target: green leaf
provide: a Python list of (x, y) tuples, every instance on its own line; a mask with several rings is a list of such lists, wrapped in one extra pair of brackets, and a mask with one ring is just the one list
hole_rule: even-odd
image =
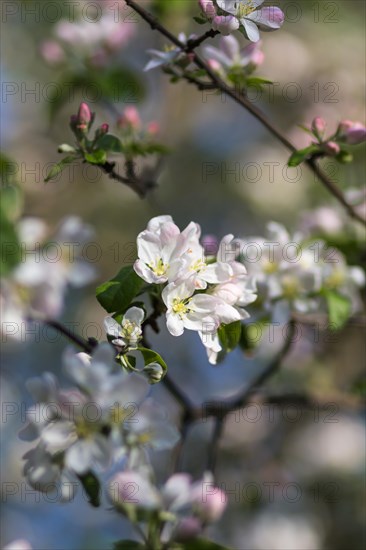
[(239, 344), (242, 350), (250, 353), (258, 346), (260, 342), (266, 325), (268, 325), (269, 317), (266, 317), (262, 319), (248, 324), (243, 324), (242, 327), (241, 335)]
[(338, 330), (342, 328), (345, 324), (349, 318), (351, 313), (351, 304), (349, 299), (343, 295), (333, 290), (327, 290), (323, 292), (327, 303), (330, 326), (331, 330)]
[(241, 321), (236, 321), (229, 324), (223, 324), (219, 327), (218, 332), (219, 339), (221, 344), (226, 351), (230, 352), (235, 349), (239, 342), (241, 334)]
[(97, 477), (90, 471), (83, 475), (78, 475), (78, 478), (82, 484), (85, 491), (89, 499), (90, 504), (95, 507), (100, 507), (100, 483)]
[(68, 156), (63, 159), (52, 167), (44, 181), (47, 183), (47, 182), (56, 177), (66, 168), (66, 166), (74, 162), (78, 157), (74, 155), (72, 156)]
[[(14, 222), (9, 219), (8, 212), (1, 200), (0, 207), (0, 243), (1, 251), (0, 272), (0, 276), (4, 276), (10, 273), (19, 263), (21, 259), (21, 250), (18, 236)], [(4, 195), (2, 191), (1, 196)]]
[(123, 541), (118, 541), (113, 544), (113, 550), (145, 550), (146, 546), (143, 544), (136, 541), (130, 540), (125, 540)]
[(193, 19), (197, 24), (202, 25), (208, 23), (207, 18), (206, 18), (202, 16), (194, 16)]
[(124, 146), (124, 151), (127, 155), (134, 156), (143, 156), (155, 154), (166, 154), (170, 151), (167, 147), (161, 144), (153, 142), (139, 142), (135, 141), (129, 143)]
[(91, 164), (95, 164), (98, 165), (103, 164), (106, 162), (107, 156), (106, 151), (99, 149), (98, 149), (90, 153), (85, 153), (84, 155), (84, 159)]
[(288, 162), (288, 166), (291, 167), (295, 167), (311, 157), (314, 153), (316, 153), (320, 151), (319, 146), (315, 145), (311, 145), (301, 150), (295, 151), (291, 156)]
[(146, 348), (142, 347), (138, 347), (138, 349), (142, 354), (145, 362), (145, 366), (147, 366), (152, 363), (158, 363), (163, 369), (164, 373), (164, 377), (166, 373), (168, 368), (167, 365), (163, 359), (158, 353), (153, 350)]
[(109, 313), (125, 310), (140, 291), (144, 284), (144, 282), (135, 272), (132, 265), (123, 267), (115, 277), (109, 281), (102, 284), (96, 290), (96, 295), (97, 299), (104, 309)]
[(119, 153), (123, 152), (123, 146), (120, 139), (117, 137), (111, 134), (106, 134), (97, 139), (96, 144), (100, 150), (101, 149), (107, 151)]
[(19, 183), (17, 176), (19, 169), (17, 163), (10, 158), (6, 155), (0, 151), (0, 181), (2, 187), (14, 185)]
[(245, 82), (245, 86), (248, 87), (253, 86), (251, 87), (262, 89), (263, 85), (268, 84), (274, 84), (271, 80), (259, 77), (248, 77)]
[(176, 547), (182, 550), (230, 550), (230, 548), (226, 546), (223, 546), (207, 539), (200, 538), (194, 540), (188, 541)]

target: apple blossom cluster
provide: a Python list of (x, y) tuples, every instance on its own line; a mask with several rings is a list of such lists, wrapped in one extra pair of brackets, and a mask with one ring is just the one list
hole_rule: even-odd
[[(229, 36), (222, 36), (219, 41), (219, 47), (209, 46), (204, 46), (203, 50), (205, 58), (211, 70), (218, 74), (223, 80), (231, 84), (248, 87), (251, 83), (250, 75), (264, 62), (264, 55), (261, 41), (249, 44), (242, 49), (239, 42), (233, 35)], [(268, 83), (268, 80), (256, 78), (252, 83), (258, 86), (262, 83)]]
[(87, 255), (83, 253), (94, 234), (92, 227), (83, 223), (78, 217), (70, 216), (62, 220), (56, 232), (52, 234), (46, 223), (39, 218), (31, 217), (21, 219), (16, 226), (19, 242), (14, 244), (14, 249), (11, 253), (19, 252), (20, 260), (13, 270), (0, 280), (0, 292), (2, 327), (8, 336), (20, 339), (22, 333), (20, 329), (21, 324), (27, 321), (27, 317), (45, 317), (54, 318), (59, 316), (63, 309), (66, 292), (69, 286), (79, 288), (91, 283), (95, 279), (96, 273), (95, 267), (87, 259)]
[(281, 9), (275, 6), (270, 6), (260, 7), (265, 0), (199, 0), (199, 5), (201, 9), (202, 18), (196, 18), (198, 23), (210, 22), (212, 29), (219, 32), (224, 35), (228, 35), (237, 30), (243, 33), (251, 42), (258, 42), (260, 38), (260, 30), (265, 31), (273, 31), (279, 29), (283, 25), (284, 19), (284, 14)]
[(250, 317), (244, 307), (256, 300), (255, 286), (252, 279), (247, 274), (246, 268), (233, 258), (231, 246), (234, 239), (233, 235), (228, 235), (222, 239), (217, 256), (206, 256), (200, 240), (201, 230), (199, 225), (192, 221), (182, 232), (169, 215), (152, 218), (144, 231), (139, 234), (137, 239), (138, 257), (134, 265), (135, 272), (147, 283), (160, 286), (161, 297), (166, 309), (166, 324), (169, 332), (174, 336), (181, 336), (185, 329), (198, 332), (211, 363), (216, 363), (218, 353), (222, 350), (219, 340), (218, 330), (222, 324), (226, 325)]
[(76, 479), (82, 479), (94, 472), (104, 471), (121, 459), (127, 469), (142, 468), (148, 462), (147, 448), (162, 450), (173, 447), (179, 439), (178, 431), (167, 419), (164, 409), (148, 396), (150, 386), (143, 376), (136, 373), (128, 374), (116, 363), (114, 349), (105, 342), (94, 349), (92, 357), (84, 353), (75, 354), (73, 350), (67, 350), (64, 355), (64, 371), (73, 384), (72, 388), (60, 389), (54, 374), (44, 372), (41, 377), (28, 380), (27, 386), (36, 404), (27, 411), (28, 423), (20, 433), (22, 439), (28, 441), (38, 440), (37, 446), (25, 454), (24, 473), (30, 485), (39, 491), (52, 492), (57, 488), (65, 501), (72, 499), (77, 487)]
[(355, 122), (348, 120), (341, 121), (333, 134), (327, 137), (325, 135), (327, 125), (325, 120), (320, 117), (315, 117), (311, 124), (311, 128), (303, 127), (304, 130), (312, 136), (315, 141), (312, 141), (310, 145), (304, 149), (294, 152), (288, 162), (289, 166), (296, 166), (307, 159), (325, 156), (332, 157), (342, 163), (348, 163), (353, 160), (353, 156), (349, 151), (347, 146), (357, 145), (366, 141), (366, 127), (360, 122)]
[(332, 318), (333, 305), (336, 303), (344, 307), (344, 322), (352, 314), (363, 308), (359, 290), (365, 285), (365, 274), (361, 267), (355, 266), (348, 266), (345, 258), (338, 249), (327, 247), (325, 242), (297, 233), (291, 236), (281, 224), (272, 222), (267, 225), (267, 234), (263, 237), (256, 236), (241, 240), (238, 244), (238, 253), (247, 266), (249, 274), (255, 279), (258, 290), (258, 298), (257, 305), (273, 311), (283, 320), (290, 318), (292, 310), (301, 313), (319, 312), (328, 313), (331, 321), (338, 322)]
[[(167, 548), (175, 542), (185, 542), (195, 538), (202, 533), (205, 525), (218, 521), (226, 508), (227, 498), (224, 492), (214, 485), (211, 472), (205, 472), (203, 479), (194, 482), (189, 474), (183, 473), (178, 473), (171, 476), (162, 487), (158, 488), (146, 472), (124, 471), (116, 474), (112, 479), (109, 485), (109, 496), (117, 510), (131, 518), (139, 519), (147, 522), (152, 518), (157, 519), (159, 542)], [(132, 486), (135, 490), (131, 491)]]
[(78, 14), (76, 9), (75, 18), (63, 19), (57, 22), (53, 30), (53, 37), (42, 42), (40, 46), (40, 52), (45, 61), (52, 65), (66, 64), (75, 59), (83, 60), (95, 67), (104, 67), (109, 61), (111, 54), (118, 52), (128, 44), (135, 33), (135, 26), (126, 20), (126, 15), (123, 11), (123, 4), (114, 2), (112, 6), (107, 6), (104, 1), (94, 15), (90, 14), (86, 17), (80, 8), (80, 2), (76, 2), (74, 7), (80, 9)]

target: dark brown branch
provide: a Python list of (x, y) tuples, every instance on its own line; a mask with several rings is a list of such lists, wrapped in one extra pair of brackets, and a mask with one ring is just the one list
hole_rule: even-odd
[[(137, 178), (134, 172), (133, 167), (127, 165), (128, 175), (130, 177), (125, 177), (117, 173), (115, 169), (115, 163), (106, 161), (103, 165), (97, 165), (102, 171), (109, 175), (110, 178), (123, 184), (131, 188), (140, 198), (144, 198), (147, 194), (151, 190), (156, 187), (156, 183), (142, 181)], [(127, 161), (127, 163), (132, 161)]]
[[(193, 61), (198, 67), (205, 70), (211, 81), (217, 88), (229, 96), (237, 103), (252, 114), (255, 118), (263, 124), (271, 134), (275, 137), (292, 153), (297, 150), (292, 143), (271, 123), (263, 112), (251, 103), (249, 99), (242, 93), (226, 84), (208, 65), (194, 49), (194, 40), (187, 44), (183, 43), (167, 29), (153, 16), (133, 0), (126, 0), (126, 4), (130, 7), (137, 13), (149, 24), (151, 28), (158, 31), (182, 51), (190, 53)], [(353, 219), (366, 226), (366, 221), (347, 201), (343, 194), (337, 187), (318, 166), (314, 160), (310, 159), (305, 163), (320, 180), (328, 190), (342, 205)], [(212, 35), (209, 31), (198, 39), (200, 44)], [(187, 76), (183, 75), (184, 79)], [(188, 80), (192, 83), (192, 80)]]
[(199, 46), (205, 41), (209, 38), (213, 38), (221, 33), (212, 29), (210, 29), (197, 38), (193, 39), (187, 41), (187, 45), (185, 49), (186, 52), (191, 52)]

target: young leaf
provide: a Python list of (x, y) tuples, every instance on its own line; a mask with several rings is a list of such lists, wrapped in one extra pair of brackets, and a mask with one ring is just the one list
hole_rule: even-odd
[(53, 179), (59, 175), (66, 167), (68, 165), (74, 162), (78, 157), (74, 155), (71, 155), (66, 157), (52, 167), (44, 181), (46, 183), (52, 179)]
[(135, 272), (132, 265), (123, 267), (115, 277), (99, 286), (96, 290), (96, 296), (99, 302), (108, 313), (125, 310), (140, 291), (144, 284), (144, 282)]
[(84, 489), (89, 499), (90, 504), (95, 507), (100, 507), (100, 483), (97, 477), (90, 471), (83, 475), (78, 475), (78, 477), (83, 486)]
[(288, 166), (291, 167), (295, 167), (311, 157), (313, 154), (318, 152), (320, 148), (316, 145), (311, 145), (301, 150), (295, 151), (291, 156), (288, 162)]
[(119, 138), (111, 134), (106, 134), (97, 139), (96, 143), (99, 149), (106, 151), (119, 153), (123, 152), (123, 146)]
[(88, 162), (92, 164), (97, 164), (97, 165), (106, 163), (106, 157), (107, 159), (106, 151), (99, 149), (97, 149), (91, 153), (87, 153), (84, 155), (84, 159)]
[(218, 332), (219, 339), (221, 344), (226, 351), (229, 352), (235, 349), (239, 342), (241, 334), (241, 321), (236, 321), (227, 325), (223, 324), (219, 327)]
[(206, 18), (202, 16), (194, 16), (193, 19), (197, 24), (202, 25), (207, 23), (207, 18)]
[(349, 318), (351, 313), (351, 304), (349, 299), (341, 294), (333, 290), (328, 290), (324, 292), (324, 295), (327, 303), (329, 319), (330, 324), (330, 328), (334, 330), (338, 330), (342, 328), (345, 324)]
[(0, 204), (0, 241), (1, 251), (0, 272), (0, 276), (5, 276), (11, 272), (21, 260), (21, 249), (18, 235), (14, 223), (9, 218), (8, 212), (5, 208), (2, 202)]
[(167, 365), (161, 356), (156, 352), (150, 349), (142, 347), (138, 347), (138, 349), (142, 354), (145, 362), (145, 366), (147, 366), (152, 363), (157, 363), (163, 368), (164, 374), (165, 376), (167, 369)]

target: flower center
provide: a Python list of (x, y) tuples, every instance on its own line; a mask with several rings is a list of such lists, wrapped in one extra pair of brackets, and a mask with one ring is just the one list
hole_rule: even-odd
[(326, 278), (324, 283), (326, 287), (331, 289), (335, 289), (341, 286), (345, 281), (345, 275), (343, 271), (338, 269), (335, 269), (332, 274)]
[(187, 313), (188, 309), (184, 302), (177, 299), (176, 298), (173, 302), (173, 304), (172, 309), (174, 313), (178, 314), (181, 318)]
[(299, 293), (300, 289), (299, 281), (294, 277), (289, 275), (283, 277), (282, 282), (283, 295), (287, 298), (292, 299), (296, 297)]
[(163, 260), (160, 257), (156, 262), (155, 266), (151, 265), (147, 266), (158, 276), (163, 276), (166, 272), (169, 267), (169, 264), (164, 264)]
[(254, 11), (255, 11), (256, 7), (253, 2), (252, 0), (246, 0), (248, 1), (244, 4), (242, 3), (238, 3), (237, 8), (237, 18), (239, 19), (244, 18)]
[(263, 264), (263, 269), (264, 273), (269, 274), (267, 275), (275, 273), (278, 269), (278, 265), (276, 262), (268, 260), (265, 260)]
[(129, 339), (134, 338), (138, 338), (141, 334), (141, 330), (139, 326), (134, 322), (128, 320), (124, 320), (123, 323), (123, 333), (125, 337), (125, 338)]

